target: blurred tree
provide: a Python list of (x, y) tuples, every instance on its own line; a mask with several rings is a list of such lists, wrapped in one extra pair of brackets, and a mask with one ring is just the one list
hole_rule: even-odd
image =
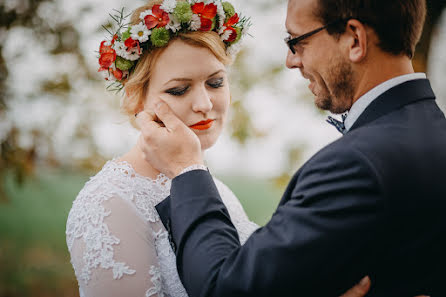
[[(52, 140), (55, 129), (62, 119), (55, 114), (54, 121), (43, 127), (37, 127), (25, 130), (9, 117), (8, 113), (14, 100), (24, 100), (28, 102), (43, 98), (50, 98), (54, 101), (67, 102), (70, 93), (73, 89), (72, 82), (76, 80), (77, 73), (68, 71), (59, 75), (54, 79), (46, 79), (44, 75), (40, 81), (40, 86), (25, 98), (19, 97), (9, 88), (8, 77), (10, 70), (4, 54), (4, 45), (9, 33), (16, 28), (21, 28), (29, 30), (43, 46), (47, 54), (55, 58), (64, 55), (74, 56), (76, 63), (76, 68), (81, 70), (86, 80), (94, 77), (86, 64), (79, 47), (79, 33), (73, 24), (56, 16), (62, 14), (59, 10), (55, 0), (13, 0), (0, 3), (0, 157), (0, 201), (6, 201), (6, 195), (3, 189), (3, 181), (6, 173), (13, 174), (17, 182), (22, 183), (26, 177), (31, 176), (37, 161), (54, 165), (57, 160), (54, 156), (54, 144)], [(39, 9), (43, 5), (54, 8), (52, 20), (39, 13)], [(33, 50), (32, 46), (27, 44), (28, 40), (23, 40), (15, 46), (22, 48), (27, 45)], [(88, 132), (80, 137), (91, 142), (92, 137)], [(26, 132), (29, 144), (23, 145), (21, 139)], [(91, 154), (95, 155), (93, 149)]]
[(446, 7), (446, 0), (427, 0), (427, 15), (422, 37), (417, 47), (416, 53), (413, 60), (415, 71), (420, 72), (426, 72), (428, 60), (429, 56), (428, 56), (432, 38), (435, 27), (438, 22), (443, 11)]

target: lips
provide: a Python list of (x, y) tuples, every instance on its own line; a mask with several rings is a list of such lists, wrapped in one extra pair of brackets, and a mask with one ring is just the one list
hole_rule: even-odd
[(211, 119), (203, 121), (202, 121), (190, 126), (190, 128), (198, 130), (206, 130), (210, 128), (213, 124), (214, 120), (210, 120)]

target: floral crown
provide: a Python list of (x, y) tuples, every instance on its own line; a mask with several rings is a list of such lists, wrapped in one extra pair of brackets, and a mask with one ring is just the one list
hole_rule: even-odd
[(128, 78), (144, 51), (166, 46), (171, 38), (181, 33), (193, 31), (213, 31), (217, 33), (225, 45), (227, 54), (234, 57), (239, 50), (241, 37), (245, 36), (250, 25), (249, 19), (239, 17), (231, 3), (220, 0), (190, 0), (186, 1), (164, 0), (161, 5), (154, 5), (151, 9), (141, 12), (139, 17), (140, 23), (133, 25), (124, 22), (128, 16), (124, 16), (124, 8), (120, 11), (114, 10), (119, 14), (110, 16), (117, 24), (119, 28), (114, 32), (104, 27), (111, 36), (110, 40), (101, 41), (99, 52), (99, 70), (107, 81), (113, 82), (106, 89), (120, 91), (123, 87), (123, 81)]

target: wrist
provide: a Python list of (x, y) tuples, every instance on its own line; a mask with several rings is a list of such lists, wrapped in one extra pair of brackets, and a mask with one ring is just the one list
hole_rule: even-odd
[(197, 170), (203, 170), (208, 171), (208, 169), (204, 164), (200, 163), (196, 163), (180, 169), (175, 176), (175, 177), (181, 175), (190, 171)]

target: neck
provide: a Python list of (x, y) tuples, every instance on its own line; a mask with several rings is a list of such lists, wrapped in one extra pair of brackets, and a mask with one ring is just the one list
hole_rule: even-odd
[(139, 147), (139, 146), (135, 145), (130, 151), (125, 154), (120, 158), (116, 161), (124, 161), (129, 163), (138, 174), (149, 178), (154, 179), (160, 174), (160, 172), (152, 166), (144, 159), (143, 154), (143, 153)]
[(363, 66), (365, 70), (361, 72), (357, 82), (357, 88), (353, 100), (352, 104), (356, 102), (359, 98), (372, 89), (382, 83), (395, 77), (407, 74), (414, 73), (414, 71), (411, 60), (405, 56), (399, 56), (395, 57), (388, 54), (382, 53), (381, 59), (377, 58), (370, 61)]
[(137, 144), (133, 148), (117, 160), (118, 163), (124, 161), (129, 163), (135, 171), (138, 174), (152, 179), (156, 179), (160, 173), (160, 172), (144, 159), (142, 151)]

